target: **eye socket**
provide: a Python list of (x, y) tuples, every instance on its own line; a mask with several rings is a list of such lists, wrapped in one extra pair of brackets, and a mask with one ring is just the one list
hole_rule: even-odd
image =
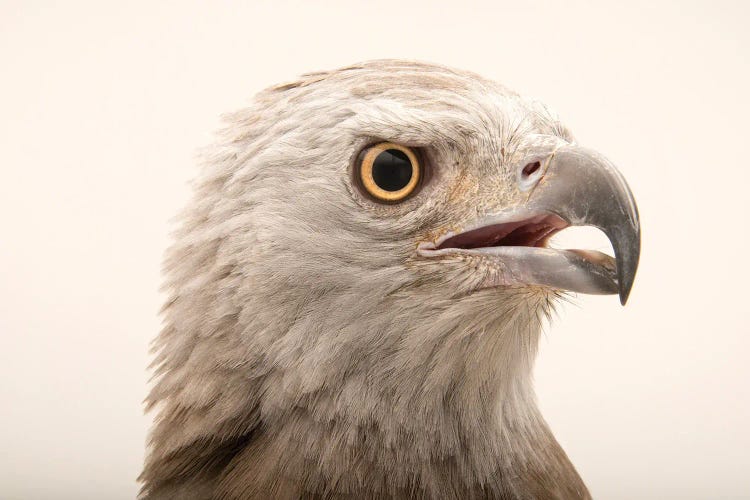
[(422, 167), (416, 153), (411, 148), (388, 142), (382, 142), (369, 147), (360, 155), (361, 160), (358, 169), (359, 180), (368, 194), (380, 201), (393, 202), (402, 201), (416, 190), (422, 175)]

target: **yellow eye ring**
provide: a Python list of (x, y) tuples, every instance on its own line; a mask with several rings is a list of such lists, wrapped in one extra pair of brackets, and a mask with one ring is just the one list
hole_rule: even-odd
[(362, 185), (369, 195), (380, 201), (391, 202), (396, 202), (404, 200), (415, 191), (421, 179), (422, 169), (418, 156), (412, 149), (401, 145), (389, 142), (382, 142), (369, 147), (362, 153), (359, 168), (359, 177)]

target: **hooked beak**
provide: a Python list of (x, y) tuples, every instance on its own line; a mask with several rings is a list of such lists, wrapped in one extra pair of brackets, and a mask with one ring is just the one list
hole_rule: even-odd
[[(595, 151), (574, 145), (566, 145), (557, 149), (527, 177), (519, 173), (519, 186), (530, 193), (525, 203), (507, 212), (487, 217), (459, 233), (449, 233), (435, 242), (420, 244), (417, 252), (424, 257), (436, 257), (442, 255), (462, 254), (490, 259), (506, 271), (491, 284), (535, 284), (585, 293), (604, 294), (618, 293), (622, 304), (626, 303), (634, 281), (640, 253), (640, 227), (637, 207), (627, 183), (613, 164)], [(615, 258), (594, 251), (550, 249), (546, 245), (550, 236), (568, 226), (592, 226), (604, 231), (614, 248)]]
[(527, 204), (530, 209), (556, 214), (572, 226), (593, 226), (603, 231), (611, 242), (615, 255), (618, 290), (621, 304), (626, 303), (633, 285), (640, 254), (640, 228), (638, 210), (633, 196), (624, 178), (611, 162), (595, 151), (577, 146), (565, 146), (552, 153), (546, 172), (532, 192)]

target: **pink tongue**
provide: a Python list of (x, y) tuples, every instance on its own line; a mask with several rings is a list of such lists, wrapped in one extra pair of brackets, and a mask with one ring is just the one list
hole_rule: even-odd
[(461, 248), (468, 249), (498, 246), (539, 246), (550, 235), (568, 226), (561, 218), (551, 215), (542, 215), (523, 221), (488, 225), (464, 232), (448, 238), (437, 247), (438, 249), (451, 248)]
[(442, 243), (438, 248), (474, 248), (494, 246), (501, 240), (516, 229), (524, 224), (522, 221), (518, 223), (511, 223), (486, 226), (451, 237)]

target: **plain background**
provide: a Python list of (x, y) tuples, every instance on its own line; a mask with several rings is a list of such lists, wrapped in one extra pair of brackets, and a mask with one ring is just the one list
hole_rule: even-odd
[(544, 336), (535, 376), (542, 412), (597, 499), (750, 498), (750, 345), (747, 322), (748, 256), (747, 213), (750, 197), (748, 154), (749, 10), (742, 2), (618, 2), (236, 2), (0, 2), (0, 364), (0, 497), (7, 499), (114, 499), (135, 497), (149, 417), (143, 416), (141, 402), (147, 390), (148, 343), (158, 331), (160, 265), (174, 213), (186, 202), (196, 149), (210, 143), (221, 113), (243, 107), (257, 90), (303, 73), (383, 57), (418, 59), (475, 71), (543, 101), (558, 111), (580, 142), (606, 154), (620, 166), (639, 202), (643, 229), (642, 261), (630, 303), (623, 309), (615, 298), (581, 296), (563, 308)]

